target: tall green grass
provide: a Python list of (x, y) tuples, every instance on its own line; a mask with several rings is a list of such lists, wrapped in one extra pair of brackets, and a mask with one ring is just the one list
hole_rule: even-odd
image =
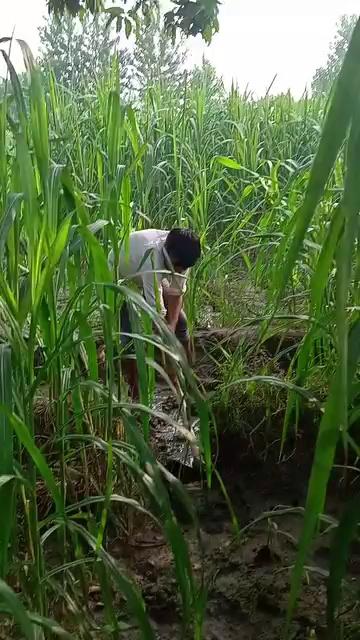
[[(320, 374), (329, 392), (318, 433), (302, 536), (290, 594), (289, 618), (293, 613), (301, 584), (302, 572), (322, 510), (337, 443), (358, 450), (352, 429), (358, 421), (359, 199), (357, 186), (359, 71), (359, 30), (357, 26), (342, 72), (329, 102), (305, 96), (296, 102), (289, 94), (255, 101), (233, 88), (227, 95), (204, 74), (185, 78), (183, 88), (150, 87), (141, 105), (123, 103), (117, 62), (89, 93), (84, 86), (72, 92), (58, 85), (51, 73), (41, 76), (25, 43), (20, 41), (28, 71), (28, 86), (23, 89), (7, 52), (7, 39), (0, 41), (8, 70), (7, 90), (0, 107), (0, 337), (1, 405), (0, 498), (7, 525), (0, 531), (0, 602), (28, 638), (45, 637), (47, 630), (62, 634), (53, 621), (52, 603), (59, 599), (75, 637), (89, 638), (99, 625), (88, 609), (84, 617), (90, 579), (101, 583), (107, 637), (118, 637), (123, 622), (112, 596), (117, 589), (126, 597), (128, 613), (136, 620), (143, 638), (155, 637), (140, 592), (106, 549), (111, 523), (128, 530), (133, 509), (153, 520), (160, 527), (172, 552), (186, 633), (191, 628), (193, 637), (200, 640), (207, 589), (195, 577), (184, 536), (173, 512), (168, 489), (184, 504), (196, 529), (196, 516), (183, 486), (157, 463), (148, 440), (156, 371), (166, 376), (154, 359), (155, 347), (172, 358), (180, 380), (180, 393), (200, 418), (200, 446), (207, 482), (211, 484), (211, 410), (172, 335), (145, 302), (108, 270), (107, 253), (112, 248), (117, 262), (119, 241), (126, 243), (131, 230), (154, 226), (190, 225), (199, 232), (205, 255), (190, 278), (187, 308), (192, 329), (208, 304), (220, 323), (239, 324), (245, 316), (236, 286), (246, 282), (262, 296), (250, 319), (260, 325), (259, 340), (266, 335), (271, 320), (302, 324), (307, 330), (284, 381), (270, 376), (251, 376), (251, 383), (280, 385), (289, 391), (282, 441), (296, 424), (301, 398), (310, 396), (312, 381)], [(129, 403), (118, 375), (117, 357), (120, 347), (117, 311), (124, 300), (137, 310), (136, 353), (142, 398), (137, 406)], [(356, 529), (358, 504), (350, 505), (339, 528), (329, 584), (328, 626), (333, 626), (350, 539)], [(222, 384), (225, 391), (250, 381), (240, 376), (236, 351)], [(103, 337), (106, 345), (105, 382), (100, 384), (95, 339)], [(46, 407), (46, 433), (39, 432), (38, 405)], [(85, 480), (80, 491), (74, 478), (79, 468)], [(4, 581), (20, 585), (18, 597)], [(34, 356), (40, 346), (43, 360), (39, 365)]]
[[(182, 604), (184, 632), (191, 627), (194, 638), (200, 638), (205, 598), (203, 588), (194, 576), (185, 539), (172, 510), (168, 488), (175, 492), (197, 528), (196, 518), (182, 485), (159, 466), (148, 444), (148, 425), (152, 410), (155, 364), (153, 356), (155, 346), (172, 357), (180, 382), (179, 392), (185, 400), (190, 393), (200, 418), (200, 445), (209, 483), (211, 479), (210, 424), (209, 411), (175, 338), (139, 295), (116, 283), (107, 263), (108, 250), (127, 238), (133, 226), (132, 184), (143, 185), (145, 146), (132, 108), (123, 109), (116, 83), (109, 89), (93, 137), (84, 135), (50, 74), (47, 90), (26, 43), (20, 41), (30, 81), (25, 94), (7, 52), (2, 50), (9, 72), (9, 91), (2, 104), (1, 193), (2, 208), (0, 225), (1, 245), (0, 311), (1, 417), (0, 495), (4, 524), (1, 529), (0, 561), (1, 578), (15, 580), (21, 591), (21, 602), (5, 584), (0, 587), (0, 599), (4, 613), (11, 614), (27, 638), (47, 637), (46, 629), (67, 636), (51, 619), (53, 603), (59, 600), (70, 631), (77, 637), (89, 637), (99, 626), (87, 607), (89, 580), (99, 580), (105, 609), (102, 636), (119, 637), (122, 621), (113, 593), (119, 591), (125, 596), (128, 614), (138, 623), (142, 638), (155, 638), (141, 593), (106, 549), (111, 517), (127, 529), (131, 511), (138, 511), (155, 521), (173, 552), (175, 572)], [(141, 382), (141, 404), (130, 405), (117, 378), (115, 347), (119, 345), (118, 312), (124, 298), (139, 311), (142, 319), (137, 331), (147, 337), (138, 341), (137, 356)], [(95, 340), (98, 332), (104, 337), (106, 349), (105, 384), (100, 384)], [(176, 425), (189, 439), (193, 438), (186, 425)], [(85, 478), (83, 490), (76, 485), (78, 473)], [(64, 126), (70, 143), (59, 145), (59, 138), (64, 136)], [(128, 157), (123, 158), (123, 140), (129, 142)], [(39, 405), (47, 419), (38, 422)], [(152, 321), (157, 325), (158, 337), (153, 337)], [(40, 346), (42, 357), (40, 365), (35, 356)], [(130, 495), (118, 493), (127, 487)], [(16, 569), (22, 561), (26, 570)]]

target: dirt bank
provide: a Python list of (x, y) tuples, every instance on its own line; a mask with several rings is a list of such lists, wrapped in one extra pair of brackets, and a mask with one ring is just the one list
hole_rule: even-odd
[[(302, 514), (312, 454), (307, 437), (303, 439), (300, 432), (296, 449), (287, 460), (278, 463), (278, 448), (255, 451), (243, 437), (232, 434), (230, 442), (223, 442), (219, 468), (238, 521), (242, 536), (236, 536), (224, 496), (217, 482), (211, 490), (206, 490), (196, 478), (196, 472), (186, 467), (183, 471), (183, 479), (196, 506), (200, 522), (208, 595), (208, 602), (203, 636), (204, 640), (278, 640), (283, 632), (289, 593), (291, 568), (294, 562), (302, 520)], [(126, 554), (126, 562), (142, 590), (152, 620), (157, 631), (159, 640), (173, 640), (181, 637), (180, 608), (174, 579), (171, 554), (158, 533), (150, 527), (141, 527)], [(326, 601), (326, 584), (331, 536), (325, 532), (328, 525), (324, 523), (323, 534), (318, 537), (308, 563), (298, 607), (291, 628), (291, 639), (328, 638), (325, 623)], [(348, 588), (341, 613), (344, 637), (355, 638), (359, 613), (355, 590), (356, 579), (360, 573), (360, 553), (355, 548), (349, 567)], [(328, 515), (337, 517), (345, 496), (340, 474), (333, 478), (326, 511)], [(193, 532), (185, 528), (191, 549), (193, 565), (199, 574), (201, 565), (201, 558)], [(152, 435), (155, 447), (160, 448), (164, 459), (167, 444), (158, 442), (163, 438), (155, 424)], [(169, 467), (174, 470), (174, 451), (170, 448)], [(164, 408), (169, 411), (169, 399), (163, 395)], [(123, 555), (123, 548), (112, 549), (115, 554)], [(137, 637), (136, 632), (128, 636), (130, 640)]]

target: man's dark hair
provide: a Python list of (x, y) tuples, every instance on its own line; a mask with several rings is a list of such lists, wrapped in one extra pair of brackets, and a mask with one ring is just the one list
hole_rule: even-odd
[(190, 229), (184, 228), (174, 228), (169, 231), (165, 244), (165, 248), (174, 266), (180, 267), (183, 269), (187, 269), (193, 266), (201, 256), (201, 249), (200, 240), (197, 234)]

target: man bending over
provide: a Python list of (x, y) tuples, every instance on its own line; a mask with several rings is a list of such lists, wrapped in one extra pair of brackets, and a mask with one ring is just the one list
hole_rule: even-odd
[[(130, 233), (128, 251), (125, 251), (124, 242), (120, 248), (119, 268), (118, 273), (119, 279), (128, 279), (136, 283), (140, 289), (146, 301), (160, 313), (183, 346), (190, 361), (191, 359), (191, 347), (186, 318), (183, 308), (183, 296), (186, 290), (186, 282), (189, 270), (200, 258), (201, 250), (199, 237), (189, 229), (175, 228), (169, 231), (163, 230), (149, 229)], [(136, 362), (133, 358), (127, 361), (124, 370), (133, 398), (138, 396), (138, 388)], [(132, 333), (128, 307), (124, 304), (121, 310), (121, 333)], [(124, 334), (121, 338), (122, 345), (126, 346), (132, 340)], [(109, 257), (109, 263), (113, 266), (114, 259), (113, 250)]]

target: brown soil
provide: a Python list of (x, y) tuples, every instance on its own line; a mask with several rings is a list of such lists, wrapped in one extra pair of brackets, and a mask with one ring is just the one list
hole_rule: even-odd
[[(219, 470), (228, 492), (242, 532), (240, 537), (235, 536), (227, 504), (218, 484), (208, 491), (202, 486), (196, 472), (187, 466), (182, 469), (182, 478), (197, 508), (204, 552), (205, 575), (208, 588), (208, 600), (203, 635), (203, 640), (279, 640), (284, 630), (290, 583), (290, 576), (302, 522), (302, 510), (311, 462), (311, 446), (307, 438), (299, 436), (296, 449), (286, 462), (278, 463), (278, 446), (258, 455), (245, 439), (233, 434), (230, 441), (220, 443), (222, 453), (219, 463)], [(158, 532), (142, 525), (126, 554), (127, 565), (140, 586), (159, 640), (172, 640), (183, 637), (181, 632), (180, 605), (175, 581), (171, 554)], [(330, 536), (323, 532), (314, 544), (312, 556), (309, 560), (299, 604), (291, 626), (290, 638), (298, 640), (313, 638), (328, 638), (325, 623), (326, 599), (326, 579), (329, 560)], [(355, 549), (350, 562), (348, 581), (349, 588), (341, 613), (345, 637), (357, 638), (356, 626), (360, 618), (358, 604), (353, 589), (360, 572), (360, 549)], [(333, 479), (326, 513), (335, 516), (339, 513), (344, 494), (339, 476)], [(201, 569), (201, 557), (193, 532), (184, 526), (190, 546), (193, 565), (199, 578)], [(163, 460), (168, 443), (165, 430), (156, 425), (153, 431), (154, 447), (162, 451)], [(179, 458), (172, 447), (169, 454), (169, 468), (174, 471), (174, 459)], [(163, 396), (163, 408), (169, 411), (169, 399)], [(124, 557), (124, 548), (116, 548), (111, 551)], [(127, 633), (128, 640), (138, 638), (136, 631)]]
[[(222, 419), (217, 467), (226, 488), (241, 531), (241, 536), (235, 534), (227, 503), (216, 479), (212, 488), (206, 489), (186, 447), (177, 438), (173, 429), (159, 421), (153, 421), (152, 430), (153, 446), (160, 460), (172, 473), (179, 474), (192, 498), (198, 513), (203, 551), (201, 555), (194, 531), (184, 524), (184, 530), (191, 550), (192, 564), (199, 581), (203, 565), (208, 589), (207, 607), (202, 638), (208, 640), (280, 640), (284, 630), (290, 585), (291, 568), (295, 559), (309, 474), (312, 461), (314, 433), (311, 416), (290, 444), (286, 459), (279, 463), (279, 416), (270, 423), (270, 432), (259, 429), (248, 431), (242, 428), (228, 429), (225, 413)], [(158, 640), (183, 639), (180, 603), (171, 553), (158, 530), (141, 519), (130, 542), (118, 541), (110, 545), (109, 551), (127, 565), (130, 575), (134, 577), (142, 591)], [(326, 580), (329, 563), (331, 539), (324, 526), (314, 545), (303, 583), (303, 588), (292, 624), (289, 638), (299, 640), (329, 638), (325, 624), (326, 600)], [(196, 345), (199, 357), (199, 376), (212, 384), (213, 362), (204, 356), (221, 342), (230, 350), (237, 347), (242, 340), (252, 344), (257, 340), (254, 332), (239, 331), (234, 333), (198, 332)], [(355, 591), (360, 574), (360, 549), (354, 547), (349, 567), (346, 593), (340, 614), (343, 627), (343, 638), (360, 638), (360, 613)], [(338, 471), (332, 479), (326, 513), (335, 517), (339, 515), (351, 481), (352, 491), (357, 489), (357, 475), (348, 475), (346, 490)], [(298, 331), (288, 336), (270, 339), (263, 346), (266, 359), (284, 351), (281, 364), (286, 371), (288, 353), (302, 337)], [(156, 408), (178, 419), (177, 408), (166, 390), (159, 390)], [(124, 632), (125, 640), (137, 640), (140, 636), (135, 627)], [(247, 420), (252, 428), (260, 421), (256, 411)], [(259, 409), (265, 416), (266, 406)], [(227, 406), (228, 415), (234, 415)]]

